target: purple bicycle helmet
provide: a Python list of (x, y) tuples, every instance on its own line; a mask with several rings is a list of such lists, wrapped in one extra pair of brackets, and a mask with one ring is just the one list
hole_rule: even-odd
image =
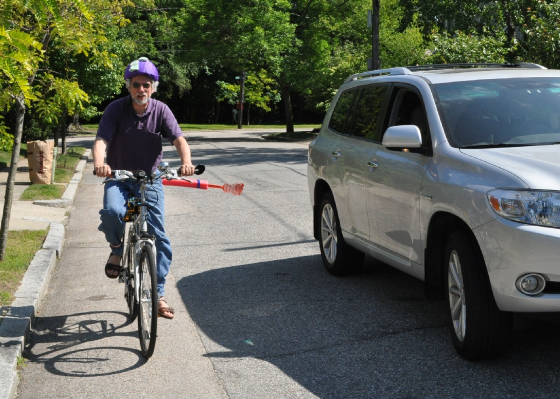
[(133, 61), (126, 67), (124, 75), (125, 80), (130, 79), (138, 75), (146, 75), (155, 81), (159, 81), (159, 74), (157, 69), (155, 65), (146, 57), (141, 57), (138, 59)]

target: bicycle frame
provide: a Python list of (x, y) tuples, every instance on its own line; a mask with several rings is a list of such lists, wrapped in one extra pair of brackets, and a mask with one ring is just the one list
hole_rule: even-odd
[[(139, 212), (132, 215), (132, 220), (126, 223), (132, 223), (128, 230), (128, 234), (123, 235), (123, 241), (126, 236), (127, 265), (129, 268), (133, 265), (134, 280), (138, 282), (139, 270), (139, 257), (144, 246), (149, 248), (156, 260), (157, 251), (155, 245), (155, 237), (149, 234), (147, 228), (147, 204), (145, 199), (146, 181), (141, 179), (139, 190), (140, 198), (132, 198), (128, 200), (137, 202), (133, 205), (139, 207)], [(135, 284), (135, 294), (134, 292), (135, 301), (139, 301), (140, 296), (139, 289), (139, 284)]]

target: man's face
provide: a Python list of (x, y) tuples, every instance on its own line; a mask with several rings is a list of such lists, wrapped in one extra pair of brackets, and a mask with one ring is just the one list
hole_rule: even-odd
[(136, 104), (141, 105), (146, 105), (153, 92), (153, 84), (151, 79), (143, 75), (139, 75), (132, 78), (128, 89), (132, 99)]

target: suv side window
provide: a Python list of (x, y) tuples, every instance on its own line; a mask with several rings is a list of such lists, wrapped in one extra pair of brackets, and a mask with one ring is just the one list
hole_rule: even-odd
[[(432, 149), (430, 132), (424, 105), (419, 94), (415, 91), (408, 88), (396, 87), (393, 94), (393, 107), (387, 127), (398, 125), (416, 125), (420, 129), (422, 140), (422, 145), (421, 152), (431, 154)], [(415, 152), (419, 150), (410, 150)]]
[(349, 121), (351, 120), (353, 104), (356, 96), (360, 91), (356, 89), (351, 89), (341, 93), (337, 102), (334, 110), (331, 116), (329, 123), (329, 128), (338, 132), (342, 134), (347, 134), (351, 133)]
[(358, 136), (367, 138), (377, 142), (381, 142), (381, 126), (383, 122), (383, 111), (387, 102), (386, 100), (390, 87), (389, 85), (377, 85), (373, 84), (362, 87), (360, 96), (353, 109), (355, 116), (352, 122), (352, 133)]

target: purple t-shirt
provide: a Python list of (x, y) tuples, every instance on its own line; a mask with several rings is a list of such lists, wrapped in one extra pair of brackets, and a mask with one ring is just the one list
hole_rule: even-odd
[(167, 138), (171, 143), (177, 138), (182, 136), (182, 132), (173, 114), (167, 105), (153, 98), (149, 100), (148, 107), (145, 113), (141, 115), (136, 114), (132, 105), (130, 95), (118, 99), (110, 103), (105, 110), (98, 127), (97, 136), (107, 141), (107, 163), (112, 169), (143, 170), (150, 174), (158, 165), (162, 157), (162, 137)]

